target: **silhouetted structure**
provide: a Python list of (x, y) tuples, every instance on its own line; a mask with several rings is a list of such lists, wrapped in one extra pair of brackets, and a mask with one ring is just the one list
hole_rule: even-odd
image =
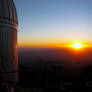
[(8, 84), (10, 92), (13, 92), (14, 85), (15, 85), (18, 79), (18, 69), (17, 65), (18, 67), (17, 56), (17, 33), (18, 23), (16, 10), (13, 0), (0, 0), (0, 76), (4, 76), (6, 81)]
[(0, 76), (0, 92), (9, 92), (8, 86), (6, 82), (4, 77), (2, 76)]

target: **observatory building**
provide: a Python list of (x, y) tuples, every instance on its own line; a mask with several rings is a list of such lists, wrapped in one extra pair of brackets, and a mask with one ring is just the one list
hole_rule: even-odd
[(18, 22), (17, 15), (15, 6), (13, 0), (0, 0), (0, 78), (1, 76), (4, 77), (7, 83), (9, 88), (9, 92), (13, 92), (14, 86), (15, 86), (17, 81), (18, 81), (18, 64), (17, 57), (18, 59), (17, 54), (17, 38)]

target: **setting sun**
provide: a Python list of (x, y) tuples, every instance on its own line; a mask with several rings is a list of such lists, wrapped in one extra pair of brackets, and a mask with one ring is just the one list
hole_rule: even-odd
[(83, 46), (84, 45), (78, 42), (77, 42), (71, 46), (74, 47), (72, 48), (79, 49), (83, 47)]

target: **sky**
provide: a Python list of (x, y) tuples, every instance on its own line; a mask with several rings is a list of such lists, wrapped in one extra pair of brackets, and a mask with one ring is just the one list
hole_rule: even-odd
[(31, 47), (52, 46), (61, 45), (61, 44), (76, 40), (79, 40), (85, 42), (92, 42), (92, 0), (14, 0), (17, 9), (18, 15), (19, 25), (18, 34), (18, 38), (19, 46), (22, 47)]

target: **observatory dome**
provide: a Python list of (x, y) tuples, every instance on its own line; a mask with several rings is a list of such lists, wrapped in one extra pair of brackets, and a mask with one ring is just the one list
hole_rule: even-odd
[[(4, 77), (6, 82), (8, 85), (9, 90), (13, 90), (18, 80), (18, 53), (17, 40), (18, 24), (17, 14), (15, 6), (13, 0), (0, 0), (0, 76), (3, 76)], [(10, 91), (8, 92), (12, 92), (14, 91)]]
[(4, 24), (6, 22), (10, 22), (10, 21), (15, 24), (18, 24), (17, 14), (15, 6), (13, 0), (0, 0), (0, 22), (3, 22), (4, 20)]

